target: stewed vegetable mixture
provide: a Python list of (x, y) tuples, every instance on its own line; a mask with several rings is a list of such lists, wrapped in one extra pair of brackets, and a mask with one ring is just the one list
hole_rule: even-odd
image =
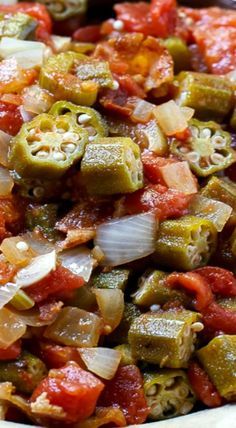
[[(81, 25), (87, 2), (78, 0), (23, 2), (6, 0), (0, 6), (0, 419), (48, 427), (89, 428), (125, 426), (170, 418), (208, 407), (216, 407), (236, 400), (236, 59), (236, 11), (217, 8), (194, 9), (178, 6), (174, 0), (153, 0), (149, 2), (115, 4), (112, 19)], [(56, 35), (56, 31), (67, 32), (66, 36)]]

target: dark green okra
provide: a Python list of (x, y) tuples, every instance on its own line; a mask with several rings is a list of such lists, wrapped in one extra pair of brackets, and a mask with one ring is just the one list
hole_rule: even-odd
[(128, 333), (131, 325), (134, 320), (141, 315), (141, 312), (137, 306), (131, 303), (125, 303), (125, 306), (122, 319), (119, 325), (108, 337), (108, 341), (113, 344), (115, 345), (126, 344), (128, 343)]
[(192, 409), (195, 403), (196, 399), (188, 380), (186, 373), (182, 370), (167, 369), (158, 370), (149, 372), (144, 372), (144, 390), (148, 406), (150, 410), (148, 418), (152, 420), (161, 420), (183, 415), (189, 413)]
[(55, 204), (31, 204), (27, 207), (25, 215), (26, 226), (29, 230), (33, 231), (35, 228), (40, 231), (49, 238), (53, 238), (55, 234), (54, 228), (57, 218), (57, 214), (58, 206)]
[(139, 306), (144, 307), (149, 307), (154, 304), (162, 305), (168, 302), (177, 301), (181, 303), (185, 306), (190, 306), (190, 299), (184, 291), (178, 290), (173, 289), (165, 285), (165, 280), (167, 276), (165, 272), (157, 270), (149, 270), (143, 274), (138, 283), (138, 288), (136, 292), (132, 295), (133, 299), (133, 303)]
[(176, 101), (182, 106), (187, 106), (192, 108), (195, 110), (195, 114), (199, 119), (208, 120), (210, 119), (215, 120), (221, 120), (228, 114), (233, 106), (233, 90), (230, 81), (223, 77), (209, 74), (194, 72), (183, 71), (177, 76), (178, 90)]
[(235, 132), (236, 130), (236, 107), (235, 107), (232, 115), (230, 121), (230, 125)]
[(211, 340), (211, 342), (203, 348), (198, 351), (197, 355), (200, 361), (208, 375), (222, 397), (226, 398), (229, 401), (235, 401), (236, 397), (236, 335), (221, 335)]
[(100, 113), (93, 109), (88, 107), (80, 106), (74, 104), (66, 101), (58, 101), (50, 108), (49, 114), (56, 116), (71, 114), (75, 117), (76, 122), (86, 130), (88, 134), (88, 141), (94, 141), (98, 137), (106, 137), (108, 134), (108, 129), (106, 124)]
[(47, 375), (47, 371), (46, 367), (42, 361), (38, 358), (31, 354), (27, 352), (23, 352), (16, 360), (8, 361), (0, 361), (0, 382), (12, 382), (18, 391), (27, 394), (31, 394), (36, 387), (43, 378)]
[(231, 149), (231, 135), (227, 132), (223, 131), (219, 124), (212, 122), (201, 122), (196, 119), (192, 119), (189, 123), (189, 128), (192, 135), (184, 143), (179, 140), (174, 139), (171, 143), (170, 149), (171, 153), (179, 157), (180, 159), (188, 161), (192, 170), (200, 177), (205, 177), (226, 168), (236, 161), (235, 153), (233, 149)]
[(110, 195), (120, 193), (128, 193), (136, 191), (143, 186), (143, 173), (139, 147), (129, 138), (119, 137), (113, 138), (112, 137), (97, 139), (95, 142), (87, 144), (81, 164), (81, 172), (84, 183), (89, 193), (100, 195)]
[(0, 39), (3, 37), (10, 37), (18, 39), (28, 39), (33, 38), (35, 30), (37, 27), (37, 21), (28, 15), (20, 12), (13, 14), (8, 14), (0, 13)]
[(12, 174), (14, 181), (16, 190), (19, 195), (25, 198), (28, 198), (38, 202), (41, 201), (45, 202), (46, 200), (48, 201), (62, 195), (62, 185), (61, 180), (51, 180), (40, 178), (28, 178), (22, 177), (13, 170)]
[(219, 298), (217, 299), (217, 303), (222, 307), (228, 310), (230, 310), (236, 312), (236, 297), (229, 297), (227, 298)]
[(121, 354), (121, 358), (120, 365), (124, 366), (127, 365), (131, 365), (136, 364), (136, 360), (134, 358), (132, 354), (131, 349), (129, 344), (123, 344), (115, 347), (114, 349), (119, 351)]
[(25, 123), (17, 135), (12, 141), (9, 157), (9, 161), (11, 166), (20, 176), (53, 179), (60, 177), (77, 161), (82, 157), (88, 138), (87, 132), (83, 128), (77, 124), (73, 115), (55, 116), (44, 113), (39, 115), (30, 122)]
[(117, 268), (107, 272), (103, 272), (95, 273), (92, 277), (90, 281), (90, 285), (93, 287), (98, 288), (121, 289), (119, 290), (125, 291), (125, 289), (127, 285), (130, 274), (130, 270), (128, 269)]
[(178, 37), (173, 36), (164, 40), (163, 43), (164, 45), (168, 50), (173, 59), (174, 63), (174, 70), (175, 74), (176, 74), (183, 70), (187, 70), (191, 67), (190, 60), (190, 52), (187, 45), (182, 39)]
[(51, 1), (45, 0), (39, 0), (39, 2), (46, 5), (53, 19), (53, 20), (58, 21), (64, 20), (72, 17), (76, 17), (78, 19), (79, 15), (83, 17), (87, 9), (87, 5), (88, 1), (86, 0), (49, 0)]
[(156, 250), (154, 255), (154, 259), (158, 264), (179, 270), (190, 270), (205, 265), (216, 248), (217, 234), (215, 227), (211, 221), (194, 216), (188, 215), (175, 220), (168, 220), (161, 223), (158, 232), (156, 244)]
[(198, 321), (199, 317), (198, 313), (180, 309), (182, 310), (174, 310), (165, 312), (161, 311), (153, 313), (146, 313), (134, 319), (129, 331), (128, 337), (129, 343), (131, 347), (132, 355), (139, 360), (152, 364), (156, 364), (161, 367), (176, 368), (182, 368), (187, 367), (189, 359), (194, 350), (194, 343), (196, 336), (194, 329), (193, 324)]

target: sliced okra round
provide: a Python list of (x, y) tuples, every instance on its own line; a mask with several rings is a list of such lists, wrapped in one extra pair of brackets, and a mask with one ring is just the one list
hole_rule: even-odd
[(40, 3), (45, 4), (54, 20), (59, 21), (67, 19), (74, 16), (82, 15), (86, 12), (87, 6), (87, 0), (39, 0)]

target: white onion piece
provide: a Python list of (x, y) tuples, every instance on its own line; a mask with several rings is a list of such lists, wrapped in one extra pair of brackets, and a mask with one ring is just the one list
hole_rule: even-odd
[(188, 127), (188, 124), (184, 114), (183, 113), (180, 106), (179, 106), (172, 100), (157, 106), (154, 110), (154, 114), (156, 118), (158, 123), (164, 132), (167, 136), (171, 136), (177, 133), (182, 132)]
[(7, 37), (3, 37), (0, 42), (0, 56), (5, 59), (8, 58), (16, 58), (18, 65), (25, 69), (31, 68), (37, 66), (41, 66), (43, 62), (46, 47), (43, 43), (35, 41), (31, 41), (21, 40), (13, 38)]
[(96, 374), (100, 377), (108, 380), (113, 378), (118, 368), (121, 358), (121, 353), (118, 351), (113, 349), (101, 347), (94, 348), (77, 348), (80, 355), (88, 370)]
[(24, 89), (22, 99), (23, 97), (23, 103), (24, 109), (28, 112), (34, 113), (35, 114), (39, 114), (48, 111), (53, 103), (53, 97), (47, 91), (43, 89), (38, 85), (33, 85)]
[(103, 320), (105, 325), (104, 332), (106, 334), (110, 334), (120, 323), (123, 316), (124, 308), (124, 294), (121, 290), (117, 289), (94, 289), (93, 291), (96, 297), (97, 303)]
[(72, 41), (71, 37), (60, 36), (56, 35), (52, 35), (51, 38), (53, 46), (54, 49), (56, 53), (65, 52), (63, 51), (69, 50), (71, 41)]
[(17, 0), (1, 0), (1, 5), (8, 5), (6, 6), (15, 5), (17, 2)]
[(27, 232), (24, 234), (20, 235), (23, 241), (27, 242), (27, 243), (31, 249), (37, 253), (37, 255), (43, 255), (52, 251), (52, 249), (53, 251), (55, 246), (49, 241), (37, 232)]
[(112, 220), (102, 224), (97, 227), (97, 233), (95, 241), (95, 244), (99, 246), (104, 254), (105, 257), (104, 262), (105, 265), (116, 266), (142, 258), (151, 254), (155, 251), (155, 241), (158, 224), (154, 214), (150, 212), (147, 213), (124, 217), (117, 220)]
[(8, 167), (8, 157), (9, 143), (12, 137), (12, 136), (0, 130), (0, 164), (6, 167), (7, 165)]
[(26, 330), (26, 326), (24, 322), (21, 320), (19, 318), (15, 313), (11, 311), (7, 308), (3, 307), (0, 311), (0, 348), (6, 349), (7, 348), (24, 335)]
[(84, 247), (78, 247), (73, 249), (64, 251), (59, 254), (59, 258), (63, 266), (70, 270), (72, 273), (81, 277), (86, 281), (89, 281), (93, 269), (94, 261), (91, 252), (88, 248)]
[(35, 114), (32, 113), (28, 111), (26, 111), (24, 106), (22, 104), (19, 109), (23, 120), (24, 122), (28, 122), (32, 120), (35, 115)]
[(40, 317), (40, 313), (38, 309), (33, 308), (33, 309), (26, 310), (22, 311), (12, 310), (13, 313), (17, 315), (20, 320), (26, 325), (32, 327), (40, 327), (47, 326), (53, 323), (56, 319), (58, 315), (59, 311), (55, 311), (52, 317), (50, 317), (50, 320), (46, 319), (41, 319)]
[(19, 270), (15, 277), (15, 280), (18, 285), (23, 288), (31, 285), (41, 280), (49, 274), (53, 270), (56, 268), (56, 253), (54, 249), (52, 252), (42, 255), (33, 258), (29, 265)]
[(180, 109), (184, 116), (187, 121), (189, 121), (194, 115), (195, 110), (194, 109), (190, 107), (184, 106), (185, 107), (180, 107)]
[(6, 304), (10, 302), (15, 295), (16, 295), (20, 288), (20, 287), (18, 284), (14, 283), (8, 283), (4, 285), (1, 285), (0, 290), (0, 309), (2, 309)]
[(191, 213), (199, 217), (210, 220), (214, 224), (217, 231), (221, 232), (229, 219), (232, 212), (232, 207), (220, 201), (204, 197), (200, 195), (195, 195), (191, 202), (190, 209)]
[(154, 105), (144, 100), (138, 100), (138, 101), (133, 112), (131, 116), (132, 120), (133, 120), (140, 123), (147, 123), (150, 119), (152, 115), (154, 107), (156, 107)]
[(2, 166), (0, 166), (0, 196), (8, 196), (12, 193), (11, 192), (14, 185), (14, 182), (12, 178), (8, 169)]

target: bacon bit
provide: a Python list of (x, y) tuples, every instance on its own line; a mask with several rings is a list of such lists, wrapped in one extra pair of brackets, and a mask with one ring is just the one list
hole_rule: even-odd
[(83, 229), (76, 229), (68, 230), (67, 235), (65, 240), (60, 242), (58, 245), (60, 249), (66, 249), (75, 247), (75, 246), (83, 244), (89, 241), (95, 237), (96, 231), (95, 229), (89, 228), (85, 228)]

